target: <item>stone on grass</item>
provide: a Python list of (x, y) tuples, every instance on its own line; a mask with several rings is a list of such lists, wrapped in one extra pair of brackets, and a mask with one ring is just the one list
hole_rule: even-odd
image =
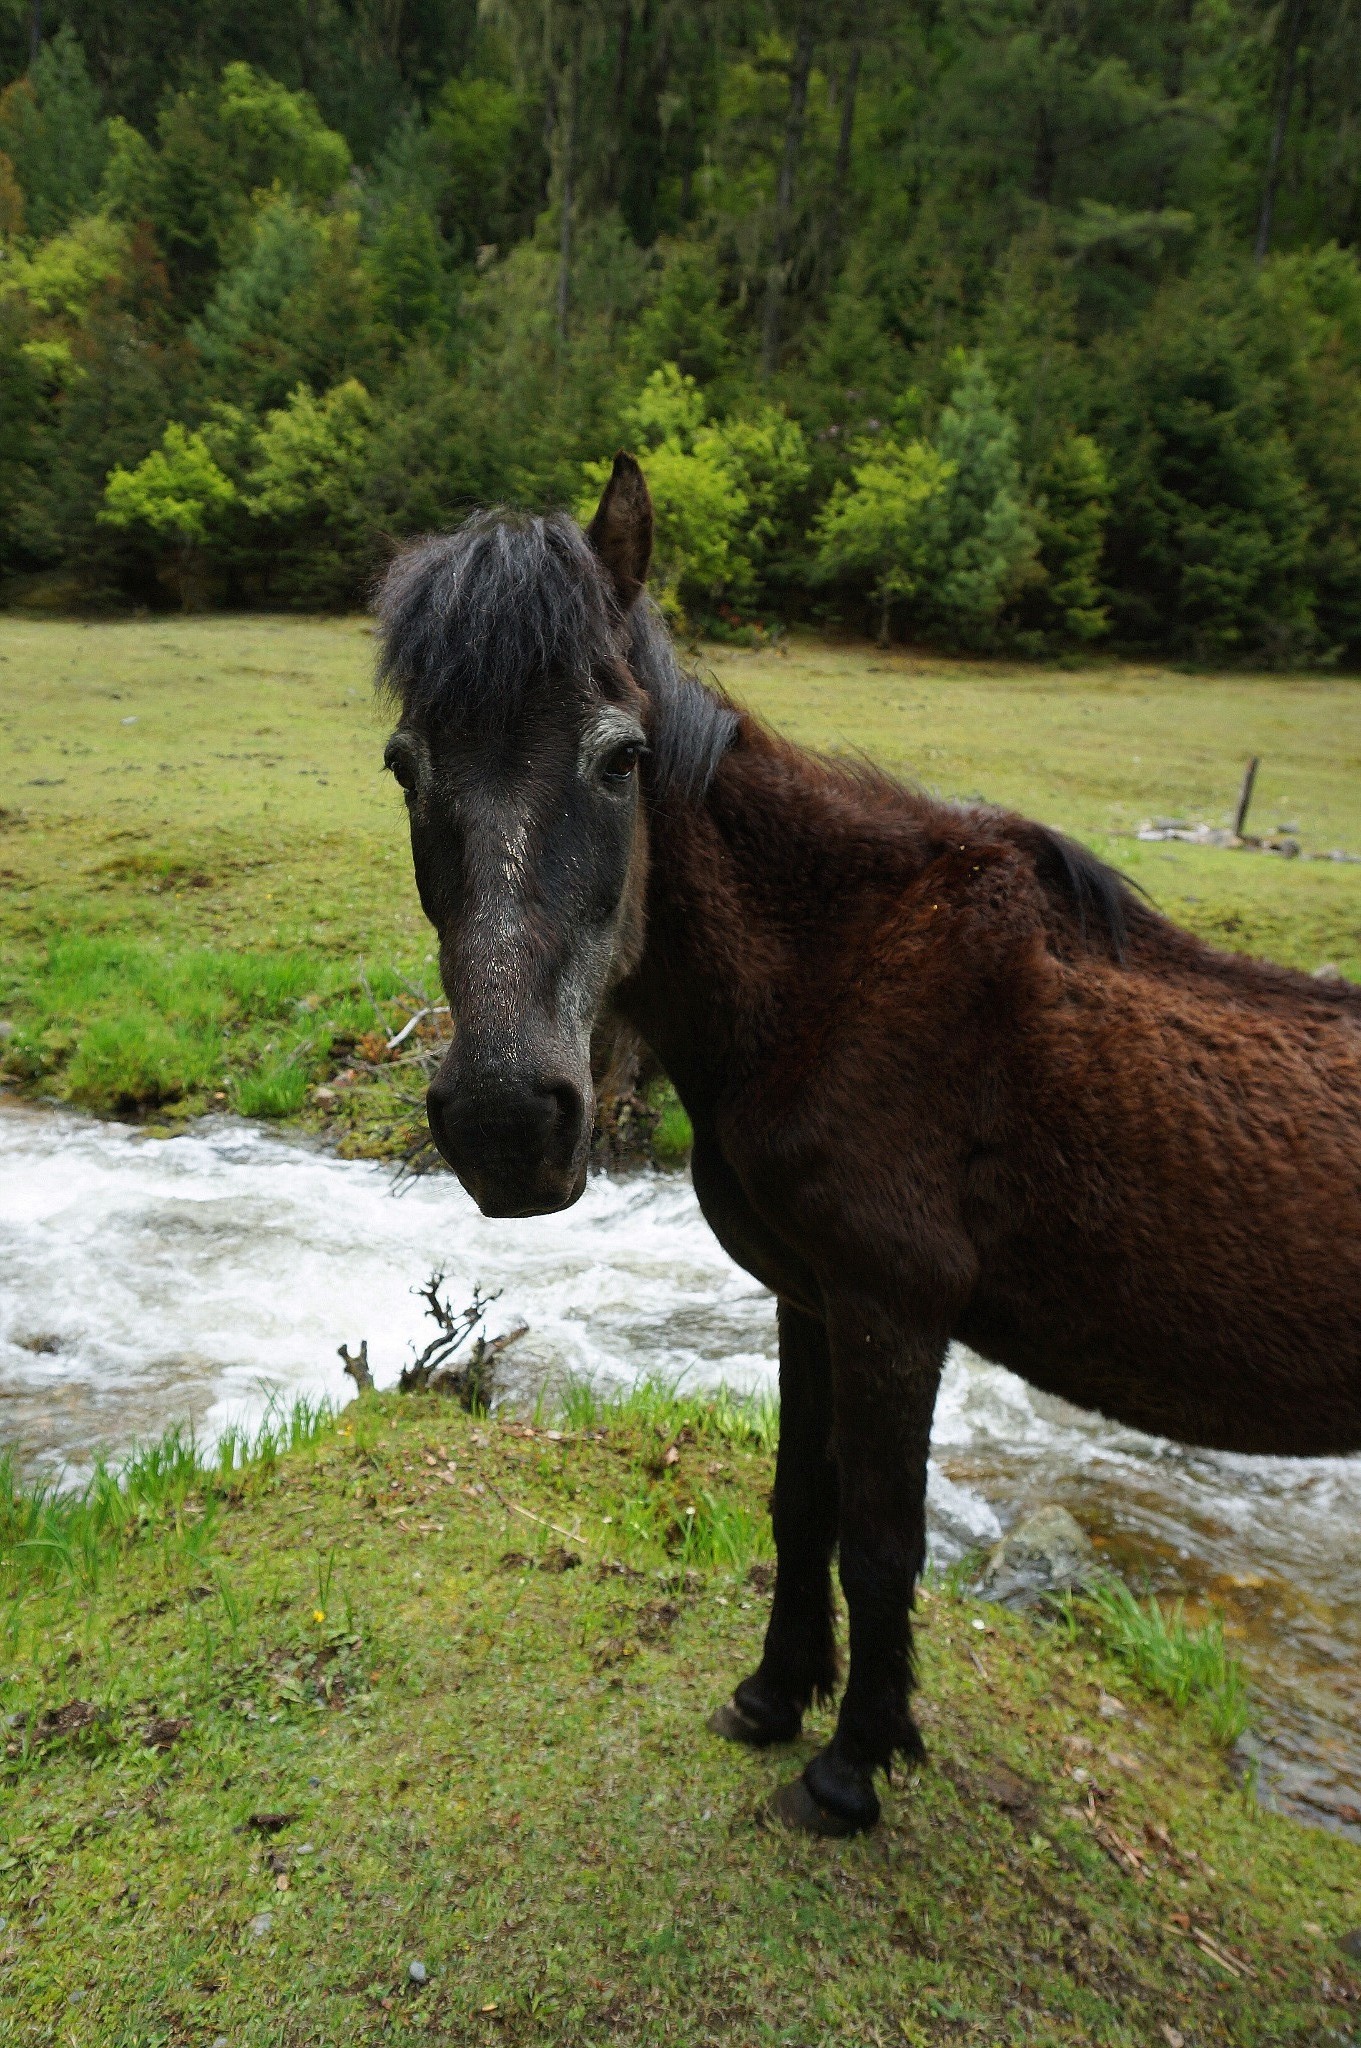
[(1030, 1607), (1048, 1595), (1082, 1589), (1099, 1576), (1101, 1567), (1094, 1546), (1070, 1513), (1062, 1505), (1044, 1504), (1024, 1516), (991, 1551), (973, 1590), (978, 1597), (1015, 1609)]
[(427, 1980), (427, 1970), (423, 1961), (416, 1959), (409, 1964), (408, 1971), (408, 1976), (412, 1984), (418, 1986), (425, 1984)]

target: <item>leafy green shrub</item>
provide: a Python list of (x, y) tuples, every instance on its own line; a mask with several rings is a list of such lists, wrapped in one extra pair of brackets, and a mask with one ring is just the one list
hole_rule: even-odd
[(1168, 288), (1151, 311), (1135, 343), (1110, 349), (1106, 437), (1113, 450), (1110, 552), (1122, 570), (1114, 590), (1117, 622), (1135, 639), (1172, 644), (1199, 658), (1299, 659), (1316, 642), (1315, 593), (1303, 574), (1317, 513), (1281, 416), (1282, 392), (1253, 306), (1227, 273)]
[(1038, 594), (1041, 607), (1063, 633), (1082, 642), (1098, 639), (1108, 631), (1110, 613), (1102, 598), (1101, 569), (1111, 489), (1106, 461), (1098, 444), (1089, 435), (1068, 433), (1058, 438), (1040, 475), (1037, 529), (1044, 586)]
[(879, 614), (881, 638), (886, 638), (893, 605), (902, 603), (922, 623), (940, 622), (966, 644), (984, 645), (994, 638), (1003, 611), (1037, 575), (1035, 516), (1022, 488), (1014, 423), (1001, 407), (981, 356), (967, 358), (931, 442), (888, 437), (857, 442), (851, 483), (838, 482), (813, 525), (821, 576), (868, 580)]
[(882, 442), (858, 442), (851, 483), (838, 482), (815, 522), (812, 535), (817, 547), (817, 566), (824, 577), (868, 578), (879, 619), (880, 640), (887, 641), (893, 607), (916, 599), (936, 567), (939, 550), (939, 506), (946, 479), (946, 466), (937, 452), (918, 439), (905, 444), (887, 436)]
[[(654, 508), (654, 588), (664, 608), (679, 616), (687, 599), (745, 593), (754, 587), (757, 569), (788, 504), (807, 480), (809, 465), (801, 427), (771, 406), (753, 416), (716, 423), (709, 418), (707, 400), (695, 381), (671, 361), (652, 373), (623, 417), (651, 491)], [(584, 479), (597, 496), (609, 476), (609, 462), (585, 464)], [(579, 508), (589, 518), (594, 495)]]
[(166, 426), (160, 447), (152, 450), (131, 470), (116, 465), (106, 481), (99, 518), (104, 524), (123, 529), (140, 527), (169, 544), (172, 574), (185, 610), (199, 598), (204, 547), (225, 513), (237, 502), (237, 489), (219, 467), (203, 435), (172, 421)]

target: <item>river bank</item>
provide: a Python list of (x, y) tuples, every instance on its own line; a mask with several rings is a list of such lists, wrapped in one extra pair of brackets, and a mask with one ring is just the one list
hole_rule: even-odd
[(758, 1410), (684, 1411), (657, 1400), (542, 1422), (474, 1420), (446, 1399), (366, 1396), (293, 1450), (152, 1496), (120, 1544), (7, 1584), (7, 1744), (0, 1866), (0, 2020), (13, 2042), (293, 2044), (320, 2041), (811, 2043), (1241, 2044), (1348, 2041), (1361, 2013), (1361, 1964), (1341, 1945), (1361, 1920), (1361, 1847), (1262, 1811), (1234, 1784), (1197, 1708), (1180, 1717), (1141, 1690), (1103, 1641), (1006, 1614), (937, 1579), (921, 1603), (922, 1714), (931, 1760), (892, 1791), (880, 1833), (849, 1845), (808, 1841), (762, 1823), (762, 1803), (828, 1728), (821, 1712), (792, 1751), (751, 1756), (707, 1735), (703, 1716), (754, 1659), (764, 1623), (763, 1506), (772, 1453)]
[[(0, 1395), (4, 1441), (26, 1471), (80, 1484), (97, 1449), (116, 1459), (171, 1427), (190, 1428), (205, 1447), (297, 1398), (339, 1404), (353, 1393), (337, 1352), (364, 1344), (377, 1385), (388, 1389), (433, 1333), (421, 1289), (437, 1271), (456, 1309), (480, 1290), (494, 1298), (488, 1332), (525, 1330), (503, 1364), (502, 1392), (521, 1415), (573, 1385), (623, 1393), (647, 1381), (697, 1392), (723, 1385), (773, 1399), (776, 1373), (774, 1308), (761, 1287), (728, 1260), (702, 1218), (685, 1174), (593, 1175), (581, 1203), (557, 1215), (511, 1225), (483, 1218), (450, 1174), (405, 1181), (378, 1163), (341, 1159), (321, 1143), (220, 1115), (156, 1138), (145, 1127), (18, 1107), (0, 1115)], [(1051, 1398), (954, 1346), (936, 1410), (927, 1497), (931, 1555), (942, 1570), (1047, 1499), (1064, 1503), (1132, 1586), (1220, 1615), (1254, 1687), (1255, 1716), (1237, 1758), (1269, 1803), (1361, 1836), (1361, 1588), (1361, 1460), (1245, 1458), (1202, 1452), (1143, 1436)]]

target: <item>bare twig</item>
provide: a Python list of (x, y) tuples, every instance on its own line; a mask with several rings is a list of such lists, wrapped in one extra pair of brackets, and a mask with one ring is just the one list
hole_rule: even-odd
[(387, 1050), (391, 1052), (396, 1050), (426, 1017), (448, 1012), (449, 1008), (447, 1004), (426, 1005), (416, 1012), (398, 1032), (387, 1040)]
[(585, 1547), (590, 1547), (586, 1539), (577, 1531), (567, 1531), (560, 1526), (506, 1499), (492, 1482), (484, 1481), (489, 1490), (507, 1511), (527, 1519), (557, 1534), (565, 1540), (581, 1544)]
[[(495, 1359), (527, 1332), (525, 1324), (492, 1339), (474, 1334), (501, 1290), (487, 1296), (475, 1285), (472, 1303), (456, 1313), (441, 1296), (445, 1275), (436, 1271), (425, 1286), (413, 1290), (427, 1302), (427, 1313), (436, 1323), (440, 1334), (403, 1370), (399, 1383), (401, 1392), (439, 1391), (453, 1394), (468, 1412), (487, 1410), (492, 1400)], [(459, 1350), (471, 1338), (471, 1350), (461, 1359)]]

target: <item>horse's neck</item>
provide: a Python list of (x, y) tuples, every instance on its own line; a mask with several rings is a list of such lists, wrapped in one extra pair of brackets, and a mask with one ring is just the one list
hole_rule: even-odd
[(849, 789), (834, 783), (820, 763), (744, 721), (739, 743), (721, 760), (705, 797), (697, 803), (663, 801), (652, 814), (646, 938), (642, 960), (621, 995), (621, 1007), (669, 1072), (683, 1095), (707, 1092), (746, 1069), (792, 1003), (802, 1003), (835, 946), (845, 901), (864, 862), (866, 811)]

